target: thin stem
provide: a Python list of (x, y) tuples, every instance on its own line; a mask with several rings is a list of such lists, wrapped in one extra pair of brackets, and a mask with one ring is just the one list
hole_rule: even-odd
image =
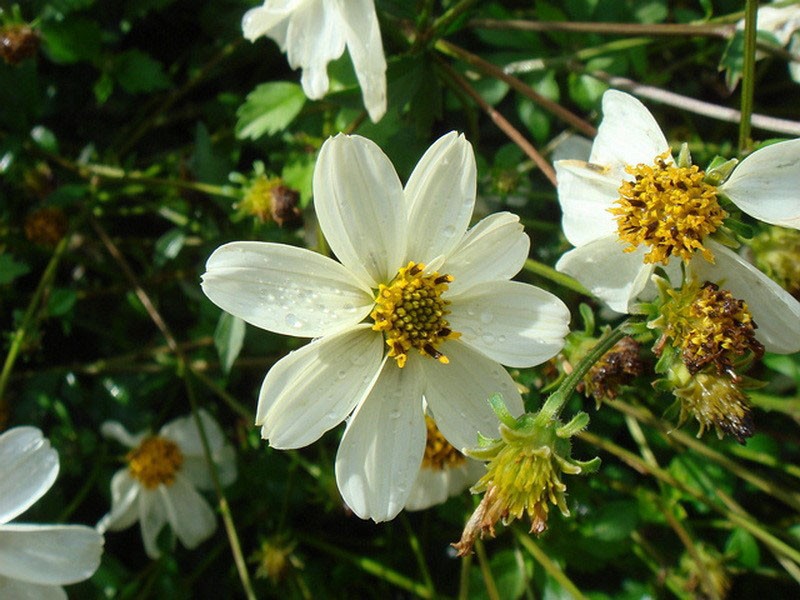
[(540, 276), (553, 282), (560, 286), (571, 290), (583, 295), (592, 297), (592, 293), (584, 287), (575, 279), (565, 274), (559, 272), (550, 266), (532, 259), (526, 259), (523, 269), (527, 272)]
[(405, 513), (401, 513), (401, 522), (408, 538), (408, 541), (424, 582), (428, 589), (431, 597), (436, 597), (435, 587), (429, 570), (427, 566), (427, 562), (423, 553), (419, 539), (411, 526), (408, 518)]
[(484, 18), (471, 20), (467, 25), (476, 28), (543, 32), (555, 31), (559, 32), (588, 33), (615, 35), (658, 36), (675, 36), (716, 37), (728, 39), (735, 33), (735, 24), (709, 24), (705, 23), (689, 24), (660, 23), (654, 24), (598, 22), (539, 21), (509, 19), (505, 20)]
[(458, 600), (468, 600), (469, 596), (470, 569), (472, 565), (472, 554), (468, 554), (462, 557), (459, 578), (459, 587)]
[(524, 152), (530, 157), (555, 188), (557, 183), (554, 169), (550, 164), (525, 138), (504, 116), (487, 103), (479, 93), (457, 72), (448, 64), (440, 59), (438, 62), (441, 67), (456, 84), (475, 101), (501, 130)]
[(627, 329), (631, 321), (625, 320), (604, 334), (593, 348), (581, 360), (570, 374), (566, 376), (557, 389), (548, 398), (536, 418), (545, 421), (550, 420), (557, 416), (576, 388), (595, 363), (599, 361), (606, 352), (627, 335)]
[(474, 550), (479, 562), (479, 566), (484, 582), (487, 594), (490, 600), (501, 600), (501, 598), (493, 575), (491, 569), (483, 542), (480, 538), (475, 540)]
[(570, 580), (559, 566), (532, 540), (530, 536), (513, 528), (514, 534), (518, 541), (525, 549), (545, 570), (548, 574), (564, 588), (575, 600), (588, 600), (587, 596), (583, 595), (574, 583)]
[(751, 133), (751, 115), (753, 111), (753, 101), (755, 82), (755, 64), (758, 0), (746, 0), (745, 9), (745, 17), (743, 67), (741, 91), (741, 114), (738, 146), (741, 154), (749, 149), (752, 144)]
[(440, 36), (442, 32), (475, 4), (478, 0), (461, 0), (460, 2), (446, 11), (442, 16), (435, 20), (429, 31), (427, 39), (434, 39)]
[(538, 93), (521, 80), (506, 72), (501, 68), (458, 46), (444, 40), (439, 40), (435, 47), (442, 52), (465, 62), (487, 75), (500, 80), (507, 84), (513, 89), (525, 96), (542, 108), (589, 137), (594, 137), (597, 131), (595, 127), (574, 113)]

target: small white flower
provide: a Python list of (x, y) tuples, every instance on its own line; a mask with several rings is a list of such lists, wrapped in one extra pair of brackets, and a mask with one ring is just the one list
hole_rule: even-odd
[[(781, 47), (787, 47), (788, 52), (796, 56), (800, 53), (800, 3), (783, 6), (776, 6), (766, 5), (759, 8), (756, 22), (758, 31), (766, 32), (773, 35)], [(800, 62), (792, 60), (789, 64), (790, 77), (796, 82), (800, 84)], [(745, 25), (744, 18), (737, 23), (737, 30), (744, 30)], [(766, 54), (759, 52), (756, 58), (761, 58)]]
[(59, 456), (39, 429), (25, 426), (11, 429), (0, 435), (0, 567), (0, 598), (7, 600), (26, 600), (34, 598), (45, 600), (66, 600), (67, 596), (61, 586), (88, 579), (98, 569), (103, 549), (103, 537), (91, 527), (77, 525), (39, 525), (8, 522), (26, 510), (45, 494), (55, 481), (59, 470)]
[(250, 10), (244, 15), (242, 24), (244, 35), (250, 42), (264, 35), (273, 39), (287, 56), (291, 68), (302, 68), (301, 84), (307, 97), (314, 100), (320, 99), (327, 93), (329, 86), (327, 64), (332, 60), (339, 58), (347, 47), (361, 88), (365, 106), (373, 122), (379, 121), (386, 111), (386, 64), (377, 17), (373, 0), (265, 0), (264, 5)]
[[(639, 297), (656, 297), (651, 275), (657, 266), (662, 266), (673, 281), (680, 281), (680, 261), (685, 260), (698, 277), (719, 284), (747, 302), (759, 327), (757, 337), (769, 351), (789, 353), (800, 350), (800, 304), (784, 290), (734, 252), (710, 237), (726, 215), (717, 202), (717, 195), (724, 195), (743, 211), (763, 221), (787, 227), (800, 228), (800, 139), (769, 145), (746, 157), (723, 184), (715, 187), (703, 182), (703, 171), (676, 166), (669, 154), (670, 146), (652, 115), (636, 98), (612, 89), (603, 94), (603, 118), (588, 162), (573, 160), (556, 161), (559, 200), (563, 213), (562, 227), (567, 238), (576, 248), (562, 255), (555, 268), (572, 276), (615, 311), (628, 313)], [(617, 200), (629, 197), (623, 205)]]
[(509, 281), (522, 267), (530, 244), (517, 217), (508, 213), (493, 214), (466, 231), (475, 205), (477, 172), (472, 147), (453, 131), (435, 142), (420, 160), (404, 189), (389, 159), (373, 142), (358, 136), (339, 135), (324, 142), (314, 172), (313, 188), (320, 227), (338, 261), (308, 250), (274, 243), (236, 242), (220, 247), (209, 257), (202, 290), (219, 307), (253, 325), (282, 334), (318, 339), (285, 357), (269, 370), (260, 392), (256, 423), (274, 448), (304, 447), (347, 418), (347, 426), (337, 455), (336, 473), (339, 489), (350, 508), (361, 517), (381, 521), (393, 518), (405, 505), (423, 458), (426, 434), (423, 397), (444, 436), (456, 449), (474, 445), (478, 431), (493, 431), (498, 422), (486, 399), (501, 392), (518, 415), (524, 406), (512, 379), (500, 364), (527, 368), (551, 358), (560, 350), (568, 330), (569, 310), (553, 295), (531, 285)]
[(486, 471), (482, 462), (469, 458), (450, 445), (438, 429), (432, 419), (426, 415), (427, 439), (422, 464), (404, 508), (412, 511), (426, 509), (442, 503), (449, 498), (458, 494), (477, 482)]
[[(116, 472), (111, 481), (112, 509), (97, 525), (99, 531), (126, 529), (139, 520), (146, 554), (156, 559), (160, 554), (156, 541), (160, 530), (168, 523), (177, 537), (185, 547), (193, 549), (213, 534), (217, 525), (214, 512), (196, 489), (213, 489), (210, 467), (206, 462), (200, 434), (193, 415), (170, 421), (155, 435), (146, 431), (131, 436), (119, 422), (105, 422), (102, 427), (102, 435), (116, 440), (132, 450), (126, 454), (127, 467)], [(207, 412), (200, 409), (199, 413), (221, 485), (233, 483), (237, 476), (234, 450), (226, 441), (221, 428)]]

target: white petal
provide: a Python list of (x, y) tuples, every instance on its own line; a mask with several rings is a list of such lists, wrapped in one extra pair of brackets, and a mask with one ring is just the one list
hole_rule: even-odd
[(27, 426), (13, 428), (0, 435), (0, 486), (3, 490), (0, 494), (0, 524), (5, 523), (22, 513), (46, 493), (55, 480), (59, 471), (59, 456), (39, 429)]
[(98, 569), (103, 548), (103, 537), (95, 529), (80, 525), (44, 525), (8, 524), (0, 528), (0, 575), (34, 583), (53, 585), (60, 585), (74, 583), (89, 578)]
[(598, 128), (598, 133), (594, 142), (589, 162), (610, 167), (616, 171), (615, 176), (622, 181), (625, 166), (635, 166), (639, 164), (653, 165), (656, 157), (670, 149), (669, 145), (658, 124), (648, 109), (636, 98), (626, 93), (615, 90), (609, 90), (604, 93), (602, 101), (603, 118)]
[(129, 448), (135, 448), (147, 437), (152, 433), (148, 431), (143, 431), (136, 434), (131, 434), (121, 423), (114, 421), (104, 421), (101, 426), (101, 433), (106, 438), (114, 440)]
[(460, 341), (477, 350), (493, 360), (512, 367), (531, 367), (550, 359), (562, 349), (565, 337), (569, 332), (570, 313), (562, 301), (552, 294), (535, 286), (513, 281), (500, 281), (484, 286), (478, 286), (454, 300), (448, 318), (452, 330), (461, 333)]
[(102, 533), (108, 530), (117, 531), (125, 529), (134, 524), (139, 517), (139, 508), (138, 503), (141, 487), (138, 481), (132, 477), (127, 468), (116, 472), (111, 481), (112, 503), (111, 511), (101, 519), (97, 526), (98, 531)]
[(262, 425), (262, 436), (274, 447), (283, 449), (303, 447), (315, 441), (324, 433), (344, 420), (368, 392), (380, 368), (384, 343), (381, 335), (371, 330), (369, 324), (346, 332), (314, 341), (282, 359), (270, 369), (261, 387), (255, 425)]
[(477, 284), (500, 280), (508, 280), (519, 272), (528, 256), (530, 241), (516, 215), (506, 212), (492, 214), (483, 219), (469, 230), (442, 266), (441, 271), (454, 277), (446, 296), (451, 299), (456, 295), (465, 291)]
[(370, 312), (374, 300), (369, 289), (362, 286), (346, 268), (332, 259), (306, 249), (276, 243), (256, 242), (233, 242), (219, 247), (208, 259), (203, 277), (202, 288), (208, 298), (219, 307), (255, 326), (281, 334), (302, 337), (315, 337), (355, 325)]
[(575, 246), (580, 246), (616, 232), (618, 228), (614, 216), (609, 210), (620, 196), (618, 191), (623, 181), (609, 169), (581, 161), (569, 160), (555, 162), (558, 185), (558, 198), (563, 213), (562, 228), (567, 239)]
[(327, 73), (327, 64), (343, 54), (346, 45), (339, 12), (334, 3), (324, 0), (312, 0), (299, 4), (294, 10), (289, 21), (286, 37), (286, 50), (289, 63), (292, 68), (302, 67), (301, 83), (307, 97), (314, 99), (321, 99), (328, 90), (329, 84)]
[(730, 177), (719, 189), (723, 192), (743, 211), (756, 218), (771, 224), (800, 229), (800, 138), (766, 146), (749, 155), (736, 168)]
[(343, 24), (346, 42), (362, 92), (365, 105), (373, 122), (379, 121), (386, 111), (386, 64), (378, 20), (373, 0), (337, 0)]
[(647, 247), (643, 245), (633, 252), (627, 253), (622, 250), (628, 245), (620, 241), (615, 234), (594, 241), (565, 253), (556, 264), (556, 269), (573, 277), (614, 310), (621, 313), (628, 313), (635, 300), (646, 287), (654, 269), (653, 265), (644, 263), (644, 255), (647, 251)]
[(242, 20), (243, 35), (246, 39), (253, 41), (262, 36), (266, 36), (276, 41), (284, 53), (286, 49), (286, 33), (289, 21), (289, 17), (301, 0), (273, 0), (260, 7), (254, 8), (246, 12)]
[(426, 152), (417, 164), (408, 181), (405, 190), (405, 198), (407, 206), (410, 238), (407, 253), (408, 259), (427, 263), (438, 256), (448, 254), (461, 240), (468, 226), (475, 205), (477, 169), (472, 146), (463, 135), (451, 132), (439, 138)]
[(141, 489), (140, 498), (138, 504), (140, 525), (145, 551), (150, 558), (155, 559), (160, 556), (160, 552), (157, 542), (158, 535), (162, 529), (167, 523), (167, 514), (165, 508), (165, 502), (161, 491), (157, 488), (153, 490)]
[(459, 494), (478, 480), (485, 471), (483, 464), (475, 460), (467, 459), (464, 463), (456, 467), (447, 467), (443, 469), (431, 468), (425, 466), (421, 468), (405, 506), (406, 510), (414, 511), (426, 509), (444, 502), (450, 497)]
[(346, 503), (359, 517), (380, 522), (392, 519), (402, 510), (417, 474), (424, 453), (426, 434), (422, 401), (423, 384), (418, 365), (409, 360), (404, 368), (398, 368), (393, 360), (387, 357), (376, 383), (349, 421), (338, 451), (336, 461), (336, 477), (338, 486)]
[(800, 303), (777, 284), (734, 252), (710, 239), (707, 244), (714, 254), (715, 264), (710, 264), (699, 256), (691, 261), (691, 268), (701, 281), (710, 281), (731, 292), (733, 296), (746, 301), (757, 327), (756, 338), (763, 343), (767, 351), (779, 353), (792, 353), (800, 351)]
[(159, 490), (163, 499), (168, 521), (173, 531), (184, 546), (190, 549), (194, 548), (213, 534), (217, 527), (216, 516), (204, 498), (198, 493), (187, 479), (178, 474), (172, 484), (168, 486), (160, 486)]
[(7, 600), (68, 600), (66, 592), (59, 586), (45, 585), (35, 584), (1, 576), (0, 577), (0, 598)]
[(314, 203), (320, 227), (332, 250), (341, 262), (361, 281), (369, 288), (377, 288), (379, 283), (386, 283), (393, 278), (405, 255), (407, 230), (407, 220), (403, 199), (402, 185), (389, 159), (376, 144), (363, 137), (340, 134), (325, 141), (320, 151), (313, 177)]
[[(787, 49), (792, 54), (796, 56), (800, 55), (800, 30), (791, 36), (791, 41)], [(789, 70), (790, 76), (795, 83), (800, 83), (800, 61), (793, 60), (789, 64)]]
[(523, 412), (522, 399), (512, 378), (501, 365), (456, 340), (444, 342), (439, 348), (449, 359), (449, 364), (443, 364), (435, 360), (414, 354), (409, 356), (409, 360), (414, 359), (420, 362), (426, 374), (425, 396), (438, 428), (448, 441), (459, 450), (477, 445), (477, 433), (492, 437), (498, 437), (498, 420), (487, 400), (495, 393), (502, 393), (511, 415), (518, 416)]

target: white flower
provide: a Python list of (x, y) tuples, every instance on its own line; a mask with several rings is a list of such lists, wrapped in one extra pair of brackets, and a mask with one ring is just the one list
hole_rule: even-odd
[(411, 511), (426, 509), (444, 502), (450, 497), (458, 494), (477, 482), (487, 471), (482, 462), (469, 458), (451, 446), (442, 435), (431, 418), (426, 415), (427, 439), (422, 463), (404, 508)]
[(92, 528), (79, 525), (39, 525), (8, 522), (26, 510), (47, 492), (56, 479), (59, 469), (59, 457), (38, 428), (24, 426), (11, 429), (0, 435), (0, 567), (0, 598), (7, 600), (28, 600), (34, 598), (44, 600), (66, 600), (67, 596), (61, 586), (82, 581), (92, 576), (99, 566), (103, 547), (103, 537)]
[[(213, 489), (210, 467), (206, 462), (200, 433), (193, 416), (189, 415), (166, 424), (156, 436), (147, 431), (132, 435), (118, 422), (105, 422), (102, 427), (102, 434), (132, 449), (126, 454), (127, 467), (116, 472), (111, 481), (112, 509), (97, 525), (99, 531), (126, 529), (139, 520), (146, 553), (153, 559), (161, 555), (156, 542), (160, 530), (168, 523), (183, 546), (193, 549), (213, 534), (217, 526), (215, 514), (197, 489)], [(222, 429), (206, 411), (200, 409), (199, 413), (221, 486), (228, 485), (237, 478), (234, 449), (226, 442)]]
[[(781, 47), (787, 47), (788, 52), (796, 56), (800, 53), (800, 3), (783, 6), (776, 6), (766, 5), (759, 8), (756, 22), (758, 31), (769, 33), (773, 35)], [(790, 75), (795, 82), (800, 83), (800, 62), (792, 60), (789, 64)], [(744, 18), (737, 23), (737, 30), (743, 30), (745, 26)], [(756, 58), (761, 58), (766, 54), (759, 52)]]
[[(555, 268), (574, 277), (616, 312), (629, 312), (639, 296), (654, 298), (657, 292), (650, 281), (655, 267), (662, 266), (673, 281), (680, 281), (680, 261), (687, 261), (698, 276), (720, 285), (747, 302), (758, 326), (758, 338), (769, 351), (789, 353), (800, 350), (800, 304), (785, 291), (735, 253), (710, 237), (726, 215), (717, 202), (716, 195), (725, 195), (739, 208), (757, 219), (786, 227), (800, 228), (800, 139), (768, 145), (745, 158), (722, 185), (715, 187), (703, 183), (703, 171), (676, 166), (669, 154), (669, 145), (651, 113), (633, 96), (609, 89), (603, 97), (603, 118), (588, 162), (569, 160), (555, 162), (559, 199), (563, 213), (562, 227), (567, 238), (576, 248), (562, 255)], [(617, 202), (622, 196), (630, 197), (624, 204)]]
[(342, 55), (347, 45), (361, 89), (365, 105), (373, 122), (379, 121), (386, 111), (386, 65), (378, 21), (373, 0), (265, 0), (263, 7), (251, 9), (244, 15), (242, 24), (244, 36), (251, 42), (263, 35), (272, 38), (287, 55), (291, 68), (302, 68), (301, 84), (307, 97), (314, 100), (322, 98), (330, 88), (326, 64)]
[[(318, 339), (285, 357), (269, 370), (260, 392), (256, 423), (274, 448), (298, 448), (309, 444), (348, 417), (348, 422), (336, 459), (337, 482), (346, 502), (359, 517), (381, 521), (391, 519), (403, 508), (422, 461), (426, 434), (422, 396), (445, 437), (457, 449), (475, 444), (477, 432), (495, 430), (498, 421), (486, 400), (495, 392), (503, 393), (512, 411), (522, 412), (522, 401), (513, 381), (500, 364), (525, 368), (543, 362), (558, 353), (568, 329), (569, 311), (555, 296), (531, 285), (509, 281), (523, 266), (530, 244), (516, 216), (505, 212), (491, 215), (467, 231), (476, 197), (476, 168), (472, 147), (454, 131), (440, 138), (421, 158), (404, 189), (389, 159), (373, 142), (358, 136), (339, 135), (323, 143), (313, 177), (315, 206), (322, 231), (339, 262), (305, 249), (270, 243), (240, 242), (221, 246), (209, 257), (202, 290), (219, 307), (253, 325), (282, 334)], [(413, 307), (415, 289), (423, 307)]]

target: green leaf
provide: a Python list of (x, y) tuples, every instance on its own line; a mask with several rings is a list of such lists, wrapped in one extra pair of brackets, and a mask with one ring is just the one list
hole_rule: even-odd
[(758, 567), (760, 563), (760, 551), (757, 542), (753, 536), (745, 530), (737, 528), (733, 530), (726, 543), (725, 548), (725, 554), (730, 555), (739, 563), (747, 568), (754, 569)]
[[(490, 560), (490, 566), (500, 598), (511, 600), (521, 597), (525, 591), (527, 566), (519, 560), (514, 552), (510, 550), (503, 550), (496, 553)], [(471, 600), (482, 600), (488, 598), (485, 585), (479, 568), (475, 567), (470, 571), (470, 596)]]
[(15, 279), (31, 271), (27, 264), (15, 260), (10, 254), (2, 253), (0, 256), (0, 285), (11, 283)]
[(54, 21), (47, 21), (42, 24), (42, 34), (44, 51), (53, 62), (61, 64), (70, 64), (85, 60), (92, 60), (99, 54), (101, 46), (101, 29), (96, 22), (79, 17), (74, 17), (60, 22)]
[(164, 71), (162, 64), (144, 52), (134, 49), (121, 54), (114, 58), (112, 73), (122, 89), (131, 94), (149, 93), (155, 91), (169, 88), (172, 83)]
[(306, 99), (301, 87), (295, 83), (287, 82), (274, 82), (260, 85), (247, 96), (245, 103), (240, 106), (237, 112), (236, 136), (240, 139), (249, 138), (255, 140), (265, 134), (272, 135), (286, 128), (301, 111), (305, 103)]
[(77, 301), (77, 295), (74, 290), (63, 288), (56, 288), (49, 295), (47, 304), (48, 314), (52, 317), (56, 317), (65, 315), (71, 311)]
[(588, 535), (603, 541), (612, 542), (626, 539), (636, 527), (638, 522), (638, 507), (636, 501), (622, 500), (603, 505), (592, 517), (589, 523)]
[(186, 239), (185, 233), (180, 229), (174, 228), (161, 236), (155, 243), (155, 249), (154, 262), (156, 266), (160, 267), (176, 257), (183, 247)]
[(223, 372), (227, 374), (232, 367), (242, 348), (246, 331), (246, 326), (243, 320), (226, 312), (223, 312), (217, 324), (214, 335), (214, 343), (218, 353)]

